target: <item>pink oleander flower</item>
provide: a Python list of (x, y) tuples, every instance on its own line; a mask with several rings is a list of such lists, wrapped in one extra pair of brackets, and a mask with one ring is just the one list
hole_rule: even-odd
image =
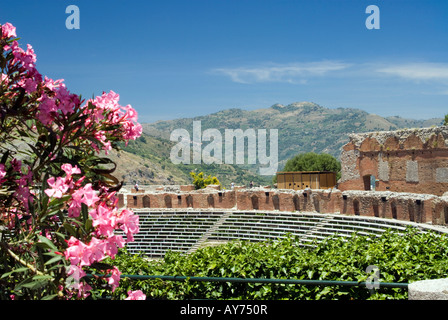
[(12, 37), (15, 38), (17, 37), (16, 32), (16, 27), (15, 27), (10, 23), (4, 23), (6, 24), (2, 25), (2, 37), (4, 38), (8, 38)]
[(117, 267), (114, 267), (111, 275), (108, 279), (108, 284), (111, 285), (112, 289), (112, 292), (116, 291), (115, 290), (119, 285), (120, 277), (121, 273), (118, 269)]
[(74, 168), (71, 164), (66, 163), (68, 164), (63, 164), (61, 167), (62, 170), (66, 173), (67, 177), (71, 177), (74, 174), (80, 174), (81, 172), (81, 171), (75, 164)]
[(36, 79), (30, 78), (25, 78), (27, 79), (23, 79), (18, 82), (18, 85), (24, 88), (26, 93), (32, 93), (36, 91), (37, 90), (38, 82)]
[(82, 203), (86, 204), (89, 207), (95, 204), (100, 198), (96, 194), (96, 193), (92, 188), (90, 183), (83, 187), (77, 190), (72, 194), (72, 198), (68, 208), (69, 217), (78, 217), (81, 210)]
[(11, 161), (11, 165), (13, 169), (13, 171), (14, 171), (18, 172), (22, 170), (21, 169), (22, 164), (21, 160), (16, 160), (18, 159), (14, 158)]
[(58, 177), (56, 178), (52, 177), (47, 180), (47, 182), (51, 188), (52, 189), (46, 189), (45, 192), (49, 197), (61, 198), (68, 190), (70, 186), (66, 178)]
[(79, 280), (86, 275), (85, 271), (80, 267), (77, 265), (73, 265), (72, 263), (69, 268), (67, 274), (73, 281), (77, 282), (81, 281)]
[(87, 247), (87, 253), (89, 257), (89, 260), (90, 264), (96, 262), (98, 262), (104, 259), (105, 257), (106, 246), (105, 242), (97, 238), (93, 237)]
[(5, 165), (4, 164), (0, 164), (0, 185), (3, 181), (4, 183), (4, 179), (3, 179), (6, 175)]
[(55, 89), (60, 87), (63, 83), (64, 79), (62, 79), (54, 80), (45, 76), (43, 81), (43, 85), (49, 89), (49, 90), (54, 91), (55, 91)]
[(56, 113), (58, 109), (55, 100), (49, 97), (45, 94), (44, 94), (37, 100), (40, 102), (39, 107), (40, 112), (39, 112), (37, 116), (39, 120), (40, 121), (45, 125), (47, 125), (51, 123), (54, 119), (55, 113)]
[(116, 225), (117, 227), (116, 220), (116, 210), (110, 208), (105, 204), (103, 203), (96, 208), (90, 211), (89, 214), (92, 218), (93, 221), (92, 226), (96, 227), (97, 233), (102, 236), (109, 237), (113, 236)]
[[(87, 107), (90, 103), (96, 106), (93, 111), (85, 109), (92, 116), (88, 120), (91, 122), (86, 122), (86, 126), (92, 122), (105, 120), (109, 125), (119, 125), (123, 128), (120, 130), (122, 139), (126, 140), (126, 144), (130, 140), (134, 140), (142, 134), (142, 127), (137, 121), (138, 116), (136, 111), (129, 104), (125, 107), (120, 106), (118, 102), (119, 100), (119, 95), (113, 91), (108, 92), (110, 93), (103, 92), (101, 96), (91, 99), (86, 102)], [(96, 133), (95, 138), (103, 143), (103, 150), (108, 151), (111, 149), (110, 142), (106, 140), (105, 132), (100, 131)], [(93, 144), (93, 148), (98, 151), (98, 147)], [(106, 114), (108, 118), (104, 118)]]
[(73, 201), (69, 204), (68, 211), (68, 217), (73, 218), (79, 217), (79, 216), (81, 212), (81, 202), (79, 201)]
[(129, 105), (128, 104), (125, 108), (124, 106), (125, 112), (124, 118), (131, 121), (137, 122), (138, 116), (138, 115), (134, 108), (133, 108)]
[(13, 41), (10, 46), (4, 46), (4, 50), (11, 50), (14, 58), (9, 61), (11, 67), (18, 66), (20, 71), (22, 72), (24, 77), (35, 77), (40, 82), (42, 79), (42, 77), (35, 67), (36, 55), (31, 45), (27, 44), (27, 49), (26, 51), (21, 48), (20, 47), (17, 41)]
[(77, 297), (80, 298), (85, 298), (89, 296), (91, 294), (88, 292), (92, 290), (92, 287), (86, 283), (82, 282), (79, 282), (77, 287), (78, 291), (78, 293)]
[(125, 241), (121, 235), (114, 235), (114, 236), (107, 238), (104, 240), (105, 246), (105, 253), (113, 259), (118, 252), (118, 248), (123, 248), (125, 244)]
[(123, 137), (126, 140), (134, 140), (142, 135), (142, 126), (138, 123), (134, 123), (130, 121), (126, 121), (123, 125), (126, 131), (126, 132)]
[(40, 102), (39, 107), (40, 111), (38, 115), (38, 119), (45, 125), (49, 124), (56, 118), (61, 116), (61, 114), (65, 116), (73, 113), (76, 106), (80, 104), (79, 98), (76, 94), (72, 94), (66, 89), (65, 85), (61, 79), (55, 81), (46, 77), (45, 76), (44, 84), (47, 88), (54, 92), (55, 95), (50, 97), (45, 93), (37, 100)]
[(16, 180), (17, 186), (17, 188), (14, 194), (17, 200), (21, 201), (27, 211), (29, 208), (29, 202), (32, 203), (33, 201), (33, 197), (31, 193), (29, 188), (32, 184), (33, 180), (32, 179), (32, 171), (30, 170), (29, 169), (28, 173), (21, 176), (20, 179)]
[(125, 300), (146, 300), (146, 295), (140, 290), (132, 291), (130, 290), (126, 293), (128, 293), (128, 298), (125, 298)]
[(65, 252), (64, 254), (66, 259), (70, 261), (71, 265), (79, 265), (81, 267), (85, 265), (90, 265), (90, 253), (87, 248), (87, 246), (83, 242), (78, 239), (77, 239), (72, 236), (67, 243), (68, 243), (68, 247)]
[(130, 242), (134, 241), (133, 233), (134, 234), (139, 232), (139, 216), (135, 214), (132, 211), (125, 209), (123, 210), (122, 210), (117, 220), (117, 223), (121, 224), (120, 229), (122, 229), (126, 234), (127, 240), (125, 241)]
[(103, 144), (103, 150), (104, 150), (106, 155), (108, 155), (108, 151), (112, 149), (111, 142), (107, 140), (107, 138), (104, 131), (99, 131), (95, 133), (95, 138)]
[(89, 183), (82, 188), (76, 191), (73, 195), (73, 200), (75, 200), (83, 203), (89, 207), (93, 206), (96, 202), (100, 200), (100, 199), (97, 195), (95, 190), (92, 189), (92, 185), (93, 184)]

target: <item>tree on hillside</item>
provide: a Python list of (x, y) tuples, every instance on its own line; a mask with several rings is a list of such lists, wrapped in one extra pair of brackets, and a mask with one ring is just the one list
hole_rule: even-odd
[[(333, 156), (325, 153), (317, 154), (312, 152), (305, 153), (299, 154), (288, 160), (287, 161), (283, 170), (282, 171), (290, 172), (291, 171), (323, 171), (336, 172), (336, 179), (338, 180), (340, 177), (341, 165), (339, 161)], [(274, 179), (274, 183), (276, 183), (277, 178), (275, 175)]]
[(194, 184), (196, 190), (204, 188), (209, 185), (220, 185), (220, 183), (218, 179), (214, 176), (209, 175), (206, 177), (204, 177), (204, 173), (202, 172), (201, 172), (197, 174), (193, 170), (190, 174), (193, 180), (193, 186)]

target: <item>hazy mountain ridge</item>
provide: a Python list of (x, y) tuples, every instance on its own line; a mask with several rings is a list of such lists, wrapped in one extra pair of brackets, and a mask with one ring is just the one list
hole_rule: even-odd
[(193, 164), (185, 165), (172, 163), (170, 157), (170, 152), (175, 143), (165, 139), (157, 137), (153, 137), (143, 133), (141, 137), (134, 141), (129, 141), (128, 145), (121, 144), (122, 151), (117, 152), (113, 151), (108, 156), (117, 164), (117, 168), (114, 173), (117, 178), (124, 180), (126, 184), (133, 184), (137, 181), (139, 184), (156, 185), (170, 185), (187, 184), (191, 183), (190, 171), (196, 171), (217, 176), (224, 187), (228, 188), (232, 181), (238, 185), (247, 185), (252, 181), (258, 185), (263, 185), (271, 183), (271, 177), (262, 177), (241, 167), (224, 164), (199, 165)]
[(153, 136), (169, 139), (170, 134), (174, 129), (183, 128), (191, 132), (193, 120), (201, 120), (202, 130), (210, 128), (216, 128), (220, 130), (240, 128), (244, 130), (249, 128), (258, 129), (279, 129), (279, 160), (284, 161), (297, 153), (310, 151), (319, 152), (327, 152), (339, 158), (340, 149), (348, 140), (348, 133), (359, 132), (393, 130), (410, 127), (423, 127), (442, 124), (443, 119), (416, 120), (397, 117), (383, 117), (353, 108), (338, 108), (332, 109), (323, 107), (313, 102), (298, 102), (284, 106), (280, 104), (276, 104), (268, 108), (249, 111), (238, 109), (229, 109), (194, 118), (186, 118), (167, 121), (160, 121), (155, 123), (143, 124), (144, 132)]
[(257, 177), (258, 167), (253, 165), (174, 165), (170, 160), (170, 151), (175, 142), (169, 141), (171, 132), (176, 129), (187, 129), (192, 139), (192, 129), (193, 121), (201, 121), (201, 131), (216, 127), (224, 136), (224, 129), (268, 129), (278, 129), (278, 145), (279, 171), (283, 166), (286, 160), (297, 154), (311, 151), (318, 153), (324, 152), (329, 153), (339, 158), (341, 148), (348, 140), (348, 133), (361, 132), (394, 130), (402, 128), (427, 127), (434, 125), (439, 125), (443, 122), (442, 118), (421, 120), (407, 119), (396, 116), (392, 117), (384, 117), (354, 108), (326, 108), (312, 102), (297, 102), (287, 105), (275, 104), (268, 108), (262, 108), (254, 110), (245, 110), (236, 108), (228, 109), (197, 117), (176, 119), (142, 124), (144, 135), (136, 141), (131, 141), (128, 146), (123, 148), (120, 162), (125, 163), (126, 153), (131, 153), (139, 158), (138, 169), (125, 164), (127, 172), (119, 173), (128, 179), (144, 179), (149, 183), (156, 184), (186, 182), (190, 180), (188, 172), (195, 169), (214, 174), (227, 185), (232, 181), (243, 184), (248, 184), (250, 180), (256, 179), (259, 183), (268, 182), (271, 177)]

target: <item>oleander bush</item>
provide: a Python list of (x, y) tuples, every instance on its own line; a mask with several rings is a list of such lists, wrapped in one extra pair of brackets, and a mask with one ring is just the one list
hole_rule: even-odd
[[(68, 90), (62, 79), (54, 80), (42, 75), (36, 68), (37, 57), (32, 46), (28, 43), (25, 50), (20, 46), (15, 27), (10, 23), (0, 24), (0, 300), (69, 299), (82, 299), (90, 295), (90, 287), (84, 280), (85, 274), (98, 270), (111, 275), (107, 280), (108, 289), (113, 290), (119, 285), (120, 271), (100, 262), (106, 257), (113, 258), (119, 249), (138, 232), (139, 217), (130, 210), (119, 210), (116, 194), (123, 184), (113, 175), (116, 164), (100, 153), (118, 149), (119, 142), (126, 143), (139, 137), (143, 129), (137, 121), (137, 113), (130, 105), (124, 106), (119, 105), (119, 95), (112, 91), (86, 101)], [(138, 291), (130, 291), (128, 299), (144, 299), (143, 295)]]
[[(272, 242), (252, 242), (235, 241), (222, 245), (202, 248), (189, 255), (172, 252), (168, 252), (162, 260), (149, 261), (142, 255), (132, 255), (123, 250), (118, 254), (113, 262), (124, 274), (221, 277), (331, 280), (364, 282), (375, 280), (365, 271), (368, 266), (377, 266), (379, 270), (379, 281), (386, 282), (408, 283), (419, 280), (448, 277), (448, 236), (434, 233), (419, 233), (415, 228), (408, 228), (404, 234), (400, 234), (388, 231), (378, 238), (371, 238), (354, 234), (347, 242), (340, 237), (332, 237), (321, 243), (315, 243), (316, 247), (298, 247), (298, 238), (290, 236)], [(295, 299), (308, 300), (331, 299), (407, 299), (407, 290), (402, 288), (383, 288), (370, 290), (365, 287), (292, 285), (278, 284), (204, 282), (184, 281), (168, 281), (157, 279), (141, 280), (121, 279), (121, 285), (109, 298), (117, 299), (125, 296), (129, 286), (143, 291), (149, 299)], [(97, 291), (96, 297), (101, 296), (101, 292)]]

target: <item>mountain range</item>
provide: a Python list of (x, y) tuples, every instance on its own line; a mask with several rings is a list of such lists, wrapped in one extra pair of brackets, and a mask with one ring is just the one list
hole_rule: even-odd
[[(224, 135), (225, 129), (243, 129), (265, 130), (278, 129), (278, 170), (280, 171), (287, 160), (297, 154), (306, 152), (327, 153), (339, 158), (342, 146), (348, 142), (348, 133), (392, 130), (436, 126), (443, 124), (443, 118), (437, 118), (422, 120), (406, 119), (398, 116), (384, 117), (354, 108), (326, 108), (312, 102), (298, 102), (287, 105), (276, 104), (268, 108), (249, 110), (233, 108), (202, 116), (189, 118), (143, 123), (143, 135), (135, 141), (131, 141), (127, 146), (122, 145), (122, 151), (113, 153), (109, 155), (117, 164), (116, 176), (128, 183), (138, 182), (144, 184), (177, 184), (190, 183), (189, 171), (195, 170), (214, 175), (226, 186), (233, 182), (247, 185), (250, 181), (254, 181), (255, 185), (271, 183), (272, 176), (259, 176), (258, 171), (259, 165), (249, 165), (246, 160), (245, 165), (225, 164), (202, 164), (198, 165), (190, 164), (174, 164), (170, 159), (170, 151), (177, 142), (170, 141), (170, 134), (177, 129), (186, 129), (192, 138), (193, 121), (200, 121), (202, 131), (209, 129), (218, 129)], [(269, 137), (266, 145), (269, 146)]]

